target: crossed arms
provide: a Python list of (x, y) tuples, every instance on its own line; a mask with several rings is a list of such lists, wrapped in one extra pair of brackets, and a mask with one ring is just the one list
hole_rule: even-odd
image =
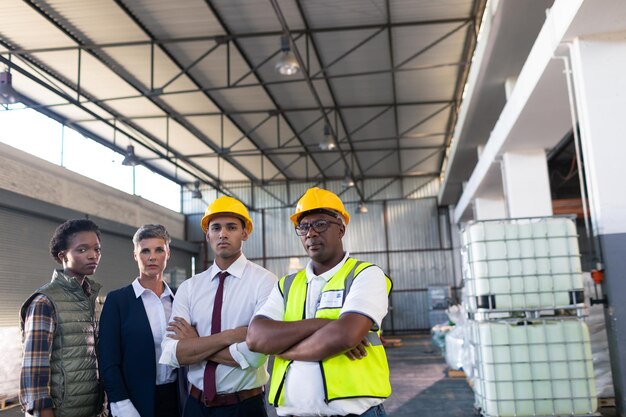
[(303, 361), (319, 361), (331, 356), (344, 353), (352, 359), (359, 359), (366, 355), (364, 347), (368, 344), (366, 336), (373, 324), (372, 319), (357, 313), (343, 313), (338, 320), (320, 319), (315, 318), (289, 322), (274, 320), (261, 316), (256, 316), (252, 321), (248, 329), (246, 340), (250, 350), (266, 354), (272, 354), (277, 355), (285, 359)]
[(229, 346), (235, 343), (239, 343), (245, 341), (247, 331), (246, 327), (224, 330), (214, 335), (199, 337), (194, 328), (185, 319), (178, 317), (174, 317), (173, 321), (169, 323), (167, 330), (173, 332), (167, 336), (179, 341), (176, 348), (176, 355), (179, 365), (187, 365), (197, 363), (207, 359), (217, 363), (232, 366), (239, 366), (232, 356), (229, 350)]

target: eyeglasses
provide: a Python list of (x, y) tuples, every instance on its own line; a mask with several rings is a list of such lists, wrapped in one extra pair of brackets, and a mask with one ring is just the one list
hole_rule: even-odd
[(342, 222), (335, 222), (323, 219), (319, 219), (314, 221), (310, 223), (301, 223), (295, 227), (296, 234), (299, 236), (303, 236), (307, 235), (311, 228), (318, 233), (322, 233), (326, 231), (330, 226), (330, 224), (342, 225)]

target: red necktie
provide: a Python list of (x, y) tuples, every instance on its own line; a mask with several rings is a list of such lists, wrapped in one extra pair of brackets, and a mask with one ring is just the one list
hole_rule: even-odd
[[(224, 282), (229, 273), (225, 271), (216, 274), (219, 280), (219, 284), (215, 294), (215, 298), (214, 303), (211, 322), (211, 335), (221, 332), (221, 314), (223, 299)], [(214, 399), (217, 393), (216, 382), (216, 369), (218, 364), (212, 361), (208, 361), (205, 368), (203, 381), (204, 383), (204, 395), (207, 401), (210, 402)]]

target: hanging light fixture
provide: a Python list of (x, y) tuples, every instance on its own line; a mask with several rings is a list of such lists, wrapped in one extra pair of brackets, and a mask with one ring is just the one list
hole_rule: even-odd
[(127, 166), (135, 166), (140, 164), (139, 160), (136, 156), (134, 150), (134, 146), (132, 145), (128, 145), (126, 154), (124, 160), (122, 161), (122, 165)]
[(297, 74), (300, 70), (300, 66), (295, 56), (291, 50), (290, 45), (289, 36), (285, 34), (281, 36), (281, 51), (282, 51), (280, 59), (277, 62), (275, 66), (275, 70), (278, 74), (289, 76)]
[(195, 180), (193, 184), (194, 186), (194, 188), (191, 193), (191, 198), (194, 199), (202, 199), (202, 194), (199, 188), (200, 184), (200, 182), (199, 180)]
[(344, 178), (342, 182), (343, 187), (346, 188), (350, 188), (355, 186), (355, 183), (350, 175), (350, 173), (347, 167), (345, 169), (345, 173)]
[(17, 94), (13, 88), (12, 83), (12, 74), (7, 70), (0, 72), (0, 104), (6, 104), (4, 105), (13, 104), (18, 102)]
[(326, 124), (324, 127), (323, 134), (324, 136), (322, 140), (319, 144), (319, 148), (324, 151), (330, 151), (335, 149), (336, 148), (336, 144), (334, 140), (334, 139), (330, 133), (330, 127)]
[(364, 202), (361, 200), (358, 205), (358, 213), (363, 214), (368, 213), (368, 209)]

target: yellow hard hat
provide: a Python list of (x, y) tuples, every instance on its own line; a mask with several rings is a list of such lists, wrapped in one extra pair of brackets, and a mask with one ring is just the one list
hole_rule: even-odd
[(290, 219), (294, 225), (298, 225), (299, 218), (306, 212), (317, 210), (330, 210), (335, 212), (342, 216), (347, 226), (350, 220), (350, 215), (346, 210), (341, 200), (337, 195), (330, 191), (316, 187), (308, 189), (298, 202), (295, 213), (290, 216)]
[(250, 234), (253, 229), (253, 224), (248, 212), (243, 203), (236, 199), (228, 196), (221, 196), (214, 201), (208, 206), (204, 215), (201, 220), (201, 227), (205, 234), (206, 234), (209, 222), (214, 217), (219, 214), (226, 215), (233, 215), (243, 220), (246, 228)]

